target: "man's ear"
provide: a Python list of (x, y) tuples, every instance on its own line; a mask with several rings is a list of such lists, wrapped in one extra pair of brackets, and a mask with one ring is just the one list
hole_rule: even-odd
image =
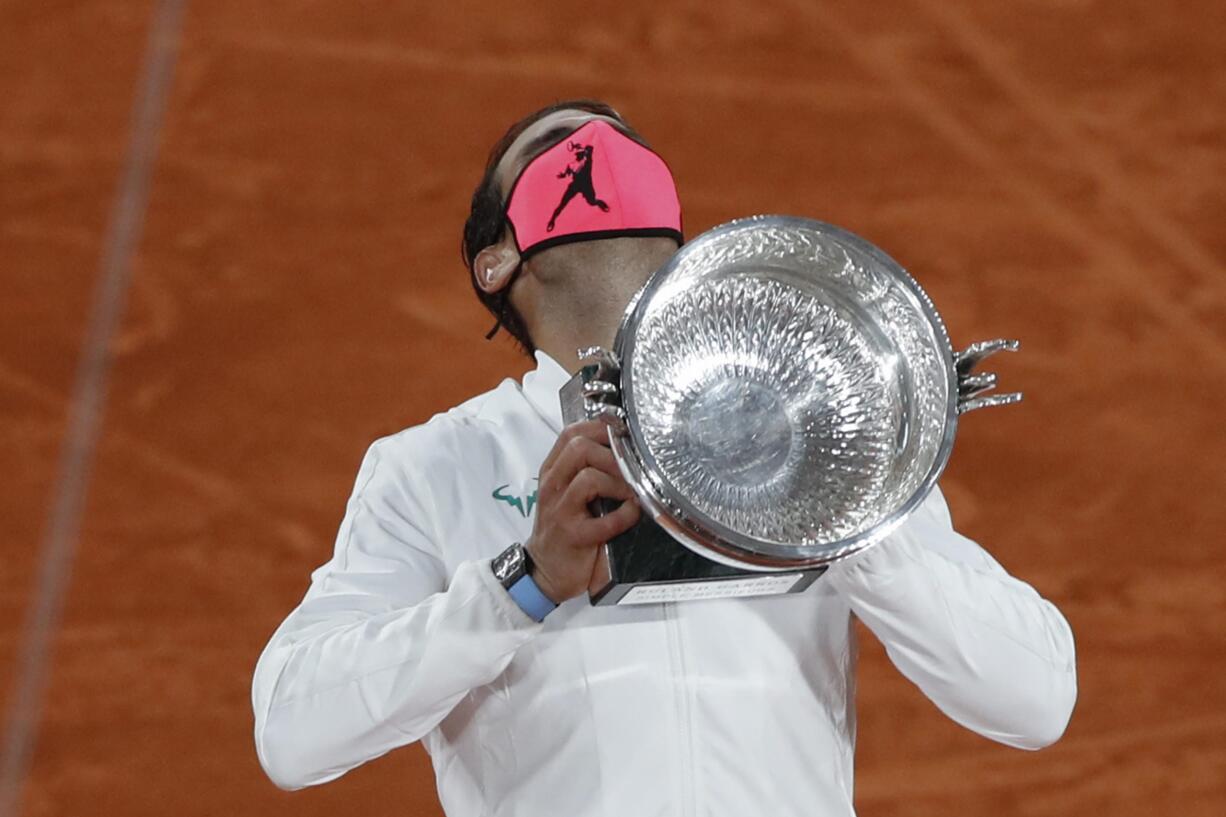
[(478, 285), (484, 292), (492, 294), (500, 291), (507, 286), (520, 261), (519, 252), (512, 242), (506, 240), (480, 250), (473, 261), (473, 274)]

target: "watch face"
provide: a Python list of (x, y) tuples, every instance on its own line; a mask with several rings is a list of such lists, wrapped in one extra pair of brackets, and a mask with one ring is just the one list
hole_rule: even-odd
[(494, 559), (492, 565), (493, 571), (497, 579), (504, 583), (521, 573), (524, 565), (524, 552), (521, 544), (515, 544)]

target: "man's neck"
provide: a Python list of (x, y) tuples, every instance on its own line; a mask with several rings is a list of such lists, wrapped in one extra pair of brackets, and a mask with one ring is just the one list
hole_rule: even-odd
[(634, 295), (677, 249), (671, 239), (637, 239), (632, 252), (595, 252), (596, 244), (566, 259), (567, 271), (550, 270), (544, 286), (532, 280), (530, 315), (524, 316), (530, 321), (534, 344), (572, 374), (582, 366), (576, 351), (593, 345), (611, 349), (625, 309)]
[[(607, 322), (595, 321), (585, 325), (558, 326), (546, 331), (539, 331), (539, 336), (534, 338), (537, 348), (549, 355), (571, 374), (576, 373), (583, 364), (577, 353), (580, 349), (595, 346), (611, 349), (622, 312), (615, 312), (615, 320)], [(627, 304), (633, 292), (625, 298)]]

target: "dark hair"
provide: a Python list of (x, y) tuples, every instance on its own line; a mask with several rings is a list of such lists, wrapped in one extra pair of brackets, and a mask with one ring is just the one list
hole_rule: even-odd
[(474, 259), (481, 250), (498, 242), (506, 230), (505, 205), (495, 172), (500, 160), (518, 136), (535, 122), (555, 112), (565, 110), (578, 110), (608, 117), (617, 121), (630, 130), (619, 113), (606, 103), (589, 99), (577, 99), (557, 102), (536, 111), (514, 123), (491, 149), (482, 178), (472, 196), (470, 212), (464, 226), (461, 250), (462, 257), (469, 271), (471, 282), (478, 298), (496, 319), (497, 323), (486, 337), (491, 339), (500, 327), (504, 328), (528, 355), (536, 350), (530, 334), (521, 316), (509, 301), (510, 283), (497, 293), (488, 293), (479, 286), (472, 267)]

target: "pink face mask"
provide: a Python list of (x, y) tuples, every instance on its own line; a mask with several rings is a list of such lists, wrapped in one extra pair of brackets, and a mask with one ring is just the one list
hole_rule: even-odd
[(668, 165), (656, 154), (601, 119), (584, 124), (563, 141), (534, 158), (519, 174), (508, 197), (506, 216), (522, 259), (545, 248), (572, 242), (624, 236), (665, 236), (683, 243), (680, 203)]

